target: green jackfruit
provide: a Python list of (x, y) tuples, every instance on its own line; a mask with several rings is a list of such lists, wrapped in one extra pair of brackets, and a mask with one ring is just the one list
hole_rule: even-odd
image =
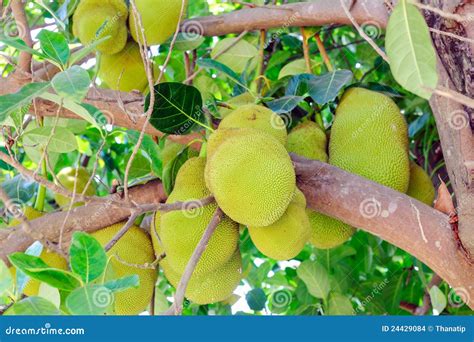
[[(241, 106), (255, 104), (256, 100), (256, 97), (250, 93), (248, 91), (237, 96), (225, 101), (225, 103), (232, 107), (233, 108), (240, 108)], [(222, 107), (218, 109), (221, 116), (221, 118), (224, 118), (234, 111), (236, 109), (224, 108), (226, 107)]]
[(260, 105), (251, 104), (249, 105), (245, 105), (240, 107), (229, 114), (221, 121), (219, 128), (252, 128), (260, 130), (273, 136), (282, 144), (285, 145), (287, 140), (287, 132), (285, 123), (281, 117), (269, 109)]
[(293, 197), (296, 184), (295, 172), (290, 158), (286, 150), (274, 137), (259, 130), (254, 130), (253, 134), (244, 133), (240, 136), (232, 136), (224, 140), (208, 160), (206, 167), (206, 183), (213, 194), (218, 204), (226, 214), (235, 221), (248, 226), (268, 226), (279, 220), (286, 210)]
[(354, 234), (355, 230), (354, 228), (334, 218), (322, 214), (307, 208), (307, 212), (312, 230), (311, 243), (316, 247), (322, 249), (328, 249), (336, 247), (347, 241)]
[(73, 34), (80, 40), (83, 45), (89, 45), (105, 37), (110, 36), (110, 38), (98, 45), (95, 49), (104, 54), (114, 54), (120, 52), (126, 45), (128, 35), (126, 22), (128, 15), (128, 9), (124, 0), (81, 0), (73, 15)]
[(425, 171), (424, 169), (419, 166), (414, 162), (410, 162), (410, 182), (407, 194), (408, 195), (432, 207), (434, 201), (436, 192), (433, 184), (429, 175)]
[(292, 202), (304, 208), (306, 208), (307, 204), (306, 198), (303, 192), (297, 188), (296, 187), (294, 194), (294, 198), (293, 196)]
[[(136, 7), (141, 18), (141, 22), (144, 30), (146, 41), (148, 45), (156, 45), (165, 43), (173, 34), (177, 30), (177, 25), (180, 19), (180, 15), (182, 8), (182, 0), (135, 0)], [(139, 27), (135, 19), (135, 15), (131, 12), (129, 20), (130, 33), (135, 41), (144, 44)], [(187, 0), (184, 5), (185, 7), (184, 12), (186, 14)]]
[(286, 211), (280, 219), (269, 226), (263, 227), (255, 227), (249, 226), (248, 228), (251, 239), (259, 251), (268, 257), (278, 260), (288, 260), (293, 258), (300, 253), (311, 236), (311, 229), (309, 220), (305, 208), (299, 203), (291, 202)]
[[(57, 175), (57, 179), (62, 186), (72, 192), (74, 190), (74, 186), (76, 186), (76, 197), (80, 196), (84, 191), (87, 184), (91, 176), (87, 170), (83, 167), (79, 167), (77, 171), (77, 181), (75, 181), (76, 177), (76, 168), (72, 167), (66, 167), (60, 171)], [(67, 208), (70, 204), (71, 200), (70, 198), (59, 194), (55, 194), (54, 197), (56, 202), (59, 206), (63, 208)], [(85, 192), (85, 196), (92, 196), (96, 194), (96, 188), (94, 182), (95, 181), (91, 181)], [(84, 204), (83, 202), (78, 202), (74, 204), (75, 207), (80, 206)]]
[(397, 106), (388, 96), (372, 91), (360, 88), (352, 88), (347, 91), (337, 109), (335, 118), (331, 133), (329, 148), (329, 163), (336, 166), (401, 192), (405, 193), (408, 188), (410, 175), (409, 171), (408, 140), (407, 125)]
[[(136, 267), (135, 265), (151, 264), (155, 260), (153, 247), (149, 236), (145, 231), (136, 226), (132, 226), (127, 232), (106, 254), (111, 257), (109, 266), (110, 270), (107, 270), (114, 280), (127, 276), (138, 275), (140, 282), (139, 287), (125, 290), (114, 294), (115, 299), (114, 303), (115, 309), (114, 313), (120, 315), (136, 315), (146, 310), (151, 300), (153, 294), (156, 281), (156, 271), (153, 269), (148, 269)], [(119, 231), (123, 227), (124, 223), (118, 223), (95, 232), (92, 235), (104, 246), (113, 239), (113, 238)], [(118, 258), (111, 256), (118, 255)]]
[(325, 132), (315, 123), (311, 121), (308, 121), (299, 125), (292, 130), (288, 136), (287, 149), (290, 152), (309, 159), (326, 162), (328, 161), (327, 148), (327, 137)]
[[(168, 139), (166, 139), (164, 147), (162, 151), (161, 150), (161, 155), (163, 167), (164, 168), (182, 151), (186, 148), (186, 146), (182, 144), (174, 142)], [(187, 154), (189, 158), (194, 157), (198, 155), (197, 151), (192, 149), (188, 149), (188, 154)]]
[[(155, 219), (156, 228), (167, 254), (166, 258), (170, 264), (178, 273), (182, 273), (208, 225), (217, 207), (216, 203), (200, 208), (196, 208), (186, 211), (174, 211), (162, 214), (157, 213)], [(198, 275), (209, 273), (226, 263), (230, 259), (237, 247), (239, 239), (238, 225), (225, 217), (220, 223), (213, 235), (194, 272)], [(168, 198), (167, 203), (173, 203), (178, 201), (187, 202), (202, 199), (211, 195), (205, 184), (204, 177), (205, 159), (197, 157), (188, 160), (180, 169), (177, 176), (174, 189)]]

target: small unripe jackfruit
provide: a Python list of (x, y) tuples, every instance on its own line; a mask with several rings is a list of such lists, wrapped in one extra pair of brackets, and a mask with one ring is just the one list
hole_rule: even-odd
[(322, 249), (328, 249), (336, 247), (347, 241), (354, 234), (355, 230), (354, 228), (336, 219), (317, 212), (308, 208), (307, 211), (312, 231), (311, 242), (315, 247)]
[[(177, 29), (177, 25), (180, 19), (180, 14), (182, 10), (182, 0), (135, 0), (135, 4), (141, 19), (142, 27), (145, 33), (146, 41), (148, 45), (154, 45), (163, 44)], [(138, 24), (133, 13), (130, 13), (129, 24), (131, 34), (134, 40), (143, 44), (142, 34)], [(183, 13), (186, 13), (187, 0), (184, 5), (185, 7)]]
[(412, 197), (430, 206), (433, 204), (435, 197), (435, 189), (430, 177), (425, 171), (425, 170), (413, 162), (410, 162), (410, 182), (408, 190), (407, 195)]
[[(145, 231), (133, 225), (127, 232), (106, 254), (111, 257), (108, 273), (115, 279), (134, 275), (138, 275), (140, 282), (139, 287), (125, 290), (114, 294), (115, 299), (114, 303), (115, 309), (115, 313), (119, 315), (136, 315), (146, 310), (151, 300), (154, 290), (156, 279), (156, 271), (153, 269), (147, 269), (134, 266), (139, 265), (151, 264), (155, 259), (153, 247), (150, 238)], [(124, 223), (118, 223), (95, 232), (91, 235), (98, 240), (102, 246), (105, 246), (117, 233), (123, 227)], [(118, 258), (111, 256), (118, 255)]]
[(327, 137), (325, 132), (315, 123), (311, 121), (309, 121), (299, 125), (292, 130), (288, 136), (287, 149), (290, 152), (309, 159), (315, 160), (319, 160), (324, 162), (328, 162), (327, 147)]
[[(214, 203), (206, 206), (189, 210), (181, 210), (169, 212), (163, 214), (157, 213), (155, 217), (155, 227), (160, 238), (167, 255), (167, 260), (176, 272), (182, 273), (214, 214), (218, 206)], [(209, 273), (226, 263), (236, 250), (239, 239), (238, 225), (225, 217), (219, 224), (211, 238), (194, 272), (198, 275)], [(211, 195), (205, 184), (204, 177), (205, 159), (197, 157), (188, 160), (180, 169), (177, 176), (174, 189), (168, 198), (167, 203), (196, 201), (207, 197)]]
[(98, 45), (95, 49), (104, 54), (113, 54), (117, 53), (123, 49), (126, 43), (128, 34), (126, 22), (128, 15), (128, 9), (124, 0), (81, 0), (75, 11), (73, 18), (73, 34), (80, 40), (83, 45), (89, 45), (105, 37), (110, 36), (110, 38)]
[[(76, 168), (72, 167), (66, 167), (60, 171), (57, 175), (57, 179), (62, 186), (73, 193), (75, 187), (76, 198), (80, 196), (83, 192), (91, 176), (86, 168), (80, 167), (77, 170), (77, 182), (76, 179)], [(67, 208), (70, 204), (71, 200), (70, 198), (56, 193), (54, 197), (56, 202), (59, 206), (63, 208)], [(91, 181), (85, 192), (85, 196), (91, 196), (95, 195), (96, 191), (94, 181)], [(74, 204), (75, 207), (83, 205), (82, 201)]]
[(219, 128), (251, 128), (260, 130), (275, 137), (281, 144), (285, 145), (287, 140), (287, 132), (285, 122), (281, 117), (269, 109), (260, 105), (250, 104), (240, 107), (229, 114), (221, 121)]
[(278, 260), (288, 260), (293, 258), (300, 253), (311, 236), (311, 229), (309, 220), (305, 208), (299, 203), (291, 202), (286, 211), (279, 220), (267, 227), (255, 227), (249, 226), (248, 228), (251, 239), (259, 251), (268, 257)]
[(222, 142), (207, 163), (206, 168), (206, 182), (221, 209), (233, 220), (248, 226), (267, 226), (277, 221), (283, 215), (292, 199), (295, 189), (296, 178), (291, 160), (286, 150), (274, 137), (261, 131), (253, 130), (254, 134), (247, 134), (232, 136)]
[(331, 133), (329, 148), (329, 163), (336, 166), (401, 192), (405, 193), (408, 189), (409, 179), (408, 134), (407, 125), (397, 106), (388, 96), (362, 88), (352, 88), (347, 91), (337, 109), (335, 118)]

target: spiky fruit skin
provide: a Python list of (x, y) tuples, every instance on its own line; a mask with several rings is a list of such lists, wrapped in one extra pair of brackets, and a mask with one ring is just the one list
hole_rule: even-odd
[[(145, 32), (146, 43), (149, 45), (155, 45), (162, 44), (170, 38), (177, 28), (182, 7), (182, 0), (168, 0), (164, 1), (150, 0), (135, 0), (136, 7), (140, 15), (143, 28)], [(135, 41), (144, 44), (139, 27), (134, 15), (130, 14), (129, 21), (130, 33)], [(187, 0), (184, 5), (186, 10), (187, 4)]]
[[(114, 279), (121, 278), (127, 276), (138, 275), (140, 282), (139, 287), (130, 289), (114, 294), (115, 298), (114, 304), (115, 308), (114, 313), (118, 315), (136, 315), (146, 310), (151, 300), (156, 282), (156, 271), (153, 269), (144, 269), (132, 266), (131, 264), (137, 265), (150, 264), (155, 260), (153, 246), (150, 238), (145, 231), (133, 225), (127, 232), (107, 253), (110, 259), (108, 274), (112, 275)], [(119, 230), (123, 227), (124, 223), (118, 223), (91, 234), (104, 246), (117, 234)], [(123, 264), (122, 260), (129, 265)], [(118, 255), (119, 259), (113, 255)]]
[[(250, 93), (246, 92), (241, 94), (226, 101), (224, 102), (227, 104), (231, 107), (234, 108), (240, 108), (241, 106), (255, 104), (256, 100), (256, 97)], [(223, 107), (218, 109), (222, 119), (228, 116), (234, 109), (226, 108)]]
[(307, 212), (312, 230), (311, 243), (316, 247), (320, 249), (330, 249), (339, 246), (351, 238), (355, 231), (354, 228), (338, 220), (322, 214), (307, 208)]
[(295, 172), (290, 158), (285, 148), (274, 137), (259, 130), (254, 130), (253, 134), (244, 133), (240, 136), (238, 135), (232, 136), (223, 141), (206, 164), (206, 182), (221, 209), (233, 220), (248, 226), (268, 226), (279, 220), (286, 210), (293, 197), (296, 184)]
[(307, 204), (306, 198), (304, 194), (300, 189), (296, 187), (292, 201), (294, 203), (304, 208), (306, 208)]
[[(237, 249), (228, 261), (213, 271), (209, 273), (198, 275), (193, 273), (186, 289), (185, 295), (187, 299), (197, 304), (202, 305), (214, 303), (222, 301), (230, 297), (242, 278), (242, 263), (240, 251)], [(163, 270), (166, 278), (176, 289), (183, 274), (174, 270), (169, 263), (168, 256), (160, 262), (160, 266)], [(152, 237), (156, 255), (160, 255), (165, 251), (163, 246), (157, 238), (156, 234), (153, 234)]]
[(95, 49), (104, 54), (115, 54), (122, 50), (126, 44), (128, 35), (126, 22), (128, 15), (128, 9), (124, 0), (82, 0), (77, 7), (73, 16), (73, 34), (80, 40), (83, 45), (87, 46), (104, 37), (110, 36), (109, 39), (99, 44)]
[(396, 104), (388, 97), (380, 93), (360, 88), (352, 88), (347, 91), (337, 109), (335, 118), (331, 133), (331, 138), (329, 146), (329, 163), (345, 170), (359, 175), (403, 193), (407, 192), (410, 175), (409, 171), (408, 140), (407, 125)]
[(291, 202), (286, 211), (279, 220), (267, 227), (257, 227), (249, 226), (248, 228), (251, 239), (259, 251), (268, 257), (278, 260), (288, 260), (294, 258), (300, 253), (311, 236), (311, 229), (309, 220), (305, 208), (298, 203)]
[(327, 137), (325, 132), (314, 122), (308, 121), (297, 126), (288, 134), (287, 148), (288, 152), (294, 153), (305, 158), (326, 162), (328, 161), (327, 148)]
[(433, 204), (435, 197), (435, 189), (430, 177), (425, 171), (425, 170), (413, 162), (410, 162), (410, 182), (407, 194), (408, 195), (430, 206)]
[[(82, 194), (91, 176), (87, 170), (83, 167), (79, 167), (77, 171), (77, 181), (75, 183), (76, 173), (76, 168), (72, 167), (66, 167), (57, 174), (57, 178), (60, 184), (65, 188), (72, 192), (76, 183), (76, 188), (75, 188), (77, 196)], [(67, 197), (56, 193), (54, 197), (56, 202), (60, 207), (65, 208), (69, 206), (71, 199)], [(94, 181), (92, 181), (85, 192), (85, 196), (91, 196), (95, 195), (96, 191)], [(83, 205), (82, 201), (74, 204), (75, 207)]]
[(287, 132), (285, 123), (281, 117), (269, 109), (260, 105), (251, 104), (242, 106), (232, 112), (221, 121), (219, 128), (251, 128), (260, 130), (275, 137), (281, 144), (285, 145), (287, 140)]
[[(64, 258), (59, 255), (44, 248), (39, 257), (48, 265), (54, 268), (58, 268), (63, 270), (67, 270), (68, 266), (67, 262)], [(26, 284), (23, 290), (23, 294), (27, 296), (36, 296), (39, 294), (39, 290), (41, 282), (37, 280), (30, 278)], [(30, 207), (25, 207), (23, 210), (23, 215), (29, 220), (33, 220), (39, 218), (45, 214)], [(16, 282), (16, 267), (10, 267), (10, 272), (13, 278)], [(15, 226), (21, 223), (18, 219), (15, 218), (10, 222), (9, 226)]]
[[(122, 51), (113, 55), (101, 55), (98, 75), (101, 80), (105, 82), (110, 89), (119, 91), (128, 92), (135, 90), (142, 92), (147, 90), (149, 83), (143, 62), (141, 57), (139, 45), (131, 40), (126, 45)], [(155, 75), (157, 74), (157, 70), (155, 66)]]
[[(200, 208), (195, 208), (189, 211), (174, 211), (163, 214), (156, 214), (155, 223), (159, 222), (160, 229), (158, 233), (160, 237), (167, 254), (167, 260), (176, 272), (182, 273), (188, 263), (190, 258), (211, 220), (218, 206), (214, 203)], [(209, 273), (217, 269), (229, 260), (237, 248), (239, 239), (238, 225), (228, 218), (224, 218), (219, 224), (211, 238), (194, 272), (197, 275)], [(166, 203), (198, 201), (211, 195), (205, 184), (204, 177), (204, 170), (206, 162), (204, 158), (196, 157), (188, 160), (180, 169), (177, 176), (174, 188)]]

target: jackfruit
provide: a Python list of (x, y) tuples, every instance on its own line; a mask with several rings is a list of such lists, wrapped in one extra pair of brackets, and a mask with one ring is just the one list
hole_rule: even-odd
[[(182, 6), (182, 0), (168, 0), (164, 1), (150, 0), (135, 0), (136, 7), (141, 19), (142, 26), (145, 35), (146, 41), (148, 45), (155, 45), (162, 44), (171, 37), (176, 30), (180, 17)], [(131, 12), (129, 19), (130, 32), (134, 40), (143, 44), (142, 34), (139, 27), (136, 22), (135, 15)], [(184, 5), (185, 6), (184, 13), (185, 13), (187, 5), (187, 0)]]
[(430, 177), (425, 171), (425, 170), (412, 161), (410, 164), (410, 181), (408, 190), (407, 195), (412, 197), (432, 207), (435, 197), (435, 189)]
[[(240, 282), (242, 275), (242, 262), (240, 252), (238, 248), (228, 261), (212, 272), (200, 275), (193, 273), (186, 289), (185, 295), (187, 299), (197, 304), (202, 305), (214, 303), (227, 299), (233, 292)], [(160, 266), (163, 270), (166, 277), (171, 284), (177, 288), (183, 273), (178, 273), (170, 266), (168, 256), (160, 262)], [(161, 255), (164, 251), (162, 246), (155, 238), (154, 244), (157, 255)]]
[[(182, 144), (177, 143), (167, 139), (165, 143), (164, 147), (161, 152), (162, 163), (164, 168), (182, 151), (186, 148), (186, 146)], [(189, 158), (194, 157), (198, 155), (198, 151), (189, 148), (188, 152), (188, 156)]]
[(293, 196), (292, 202), (304, 208), (306, 208), (307, 204), (306, 198), (303, 192), (297, 188), (296, 187), (294, 194), (294, 198)]
[[(246, 92), (225, 101), (225, 103), (233, 108), (240, 108), (241, 106), (255, 104), (255, 103), (257, 99), (254, 95), (248, 92)], [(226, 108), (222, 106), (219, 110), (219, 111), (221, 118), (224, 118), (234, 111), (235, 109)]]
[(345, 170), (359, 175), (403, 193), (407, 192), (410, 176), (409, 172), (408, 139), (407, 125), (397, 106), (388, 96), (362, 88), (352, 88), (347, 91), (337, 109), (335, 118), (331, 133), (329, 148), (329, 163)]
[(287, 150), (290, 152), (309, 159), (326, 162), (328, 161), (327, 148), (327, 137), (325, 132), (315, 123), (311, 121), (306, 122), (301, 124), (294, 128), (288, 135)]
[[(143, 93), (148, 89), (149, 84), (143, 61), (140, 53), (140, 49), (137, 43), (129, 41), (123, 50), (113, 55), (105, 55), (101, 56), (100, 60), (98, 76), (111, 89), (125, 92), (129, 92), (133, 90), (137, 90)], [(154, 78), (157, 79), (159, 74), (159, 70), (156, 65), (153, 65)]]
[[(140, 282), (139, 287), (125, 290), (114, 294), (115, 299), (114, 303), (115, 309), (114, 313), (120, 315), (136, 315), (146, 310), (151, 300), (156, 282), (156, 271), (152, 269), (137, 268), (135, 265), (151, 264), (155, 260), (153, 248), (150, 238), (145, 231), (133, 225), (127, 232), (107, 253), (110, 258), (109, 270), (105, 271), (115, 279), (134, 275), (138, 275)], [(92, 234), (104, 247), (117, 233), (123, 227), (124, 223), (118, 223), (95, 232)], [(112, 257), (115, 255), (119, 257)]]
[(351, 238), (355, 231), (354, 228), (336, 219), (307, 208), (307, 212), (312, 230), (311, 243), (316, 247), (320, 249), (330, 249), (339, 246)]
[[(193, 210), (181, 210), (168, 212), (163, 214), (157, 213), (155, 219), (156, 228), (165, 249), (167, 254), (167, 259), (170, 264), (178, 273), (182, 273), (208, 225), (218, 206), (214, 203), (203, 207), (195, 208), (189, 207)], [(238, 246), (239, 236), (238, 224), (225, 217), (219, 224), (212, 236), (194, 272), (197, 275), (209, 273), (226, 263), (231, 257)], [(176, 178), (175, 186), (166, 203), (183, 202), (188, 202), (205, 198), (211, 195), (205, 184), (204, 177), (204, 170), (206, 162), (204, 158), (197, 157), (189, 159), (181, 168)]]
[(95, 49), (104, 54), (114, 54), (119, 52), (125, 47), (128, 35), (126, 22), (128, 15), (128, 8), (124, 0), (81, 0), (74, 13), (73, 18), (73, 34), (80, 40), (83, 45), (89, 45), (105, 37), (110, 36), (110, 38), (98, 45)]
[(274, 137), (259, 130), (251, 130), (255, 133), (250, 134), (242, 130), (242, 135), (231, 136), (224, 140), (208, 160), (206, 166), (206, 183), (213, 194), (219, 206), (233, 220), (246, 226), (268, 226), (279, 220), (286, 210), (293, 197), (296, 184), (295, 172), (290, 158), (286, 150)]
[[(39, 257), (47, 264), (52, 267), (64, 270), (68, 270), (68, 264), (66, 260), (61, 256), (44, 248), (43, 249)], [(36, 296), (38, 295), (41, 282), (35, 279), (30, 278), (27, 282), (23, 290), (23, 294), (27, 296)], [(44, 215), (44, 213), (38, 211), (33, 208), (28, 206), (23, 209), (23, 215), (29, 220), (33, 220), (38, 218)], [(9, 226), (15, 226), (20, 224), (22, 222), (20, 220), (15, 218), (10, 222)], [(16, 280), (16, 267), (10, 267), (10, 271), (12, 278)]]
[(221, 121), (219, 128), (252, 128), (257, 129), (272, 135), (282, 144), (285, 145), (287, 140), (287, 132), (284, 120), (278, 115), (269, 109), (259, 105), (250, 104), (242, 106), (232, 112)]
[[(59, 181), (60, 185), (72, 192), (74, 190), (76, 174), (76, 168), (72, 167), (66, 167), (60, 171), (57, 175), (57, 180)], [(77, 171), (77, 179), (75, 191), (77, 199), (83, 192), (91, 176), (87, 170), (83, 167), (79, 167)], [(55, 194), (54, 197), (56, 202), (59, 206), (63, 208), (67, 208), (70, 204), (71, 198), (64, 196), (60, 194)], [(85, 196), (92, 196), (96, 194), (96, 190), (95, 186), (94, 181), (92, 181), (85, 192)], [(84, 204), (83, 202), (78, 202), (74, 204), (74, 207), (80, 206)]]
[(311, 229), (309, 220), (305, 208), (299, 203), (291, 202), (286, 211), (280, 219), (271, 225), (264, 227), (255, 227), (249, 226), (248, 228), (251, 239), (259, 251), (268, 257), (278, 260), (288, 260), (293, 258), (300, 253), (311, 236)]

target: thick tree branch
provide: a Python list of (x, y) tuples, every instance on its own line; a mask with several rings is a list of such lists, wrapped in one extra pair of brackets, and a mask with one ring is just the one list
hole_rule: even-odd
[[(11, 7), (14, 18), (15, 18), (19, 36), (29, 47), (33, 47), (33, 42), (31, 36), (30, 30), (24, 8), (24, 2), (21, 0), (12, 0)], [(29, 53), (24, 51), (20, 53), (18, 65), (22, 72), (28, 73), (31, 71), (31, 67), (32, 55)]]

